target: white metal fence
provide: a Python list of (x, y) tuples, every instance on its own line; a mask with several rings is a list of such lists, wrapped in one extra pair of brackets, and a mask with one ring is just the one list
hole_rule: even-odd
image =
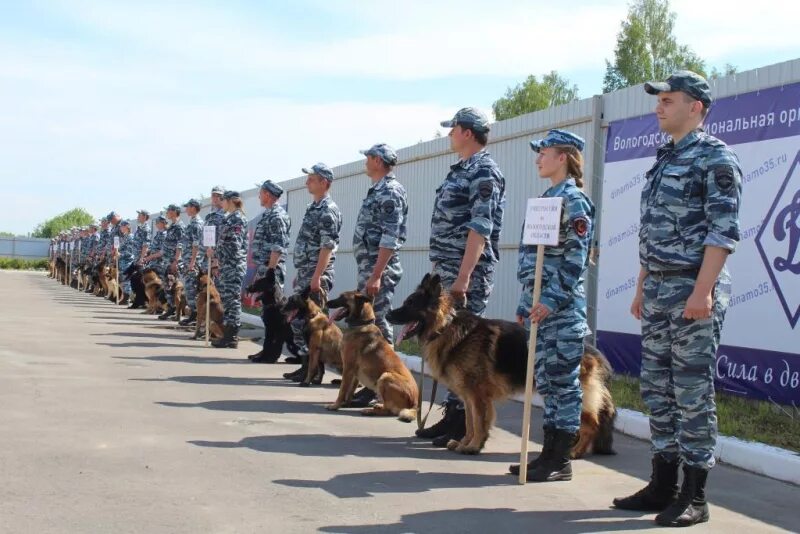
[[(521, 116), (493, 124), (488, 148), (506, 177), (507, 206), (501, 240), (501, 256), (496, 275), (495, 287), (487, 309), (487, 316), (512, 319), (520, 291), (516, 276), (518, 244), (526, 199), (541, 194), (550, 183), (538, 177), (528, 142), (552, 128), (566, 128), (584, 137), (587, 142), (585, 153), (586, 189), (595, 202), (599, 216), (604, 178), (603, 165), (608, 122), (642, 115), (652, 111), (655, 99), (645, 94), (640, 85), (600, 96), (593, 97)], [(400, 149), (396, 174), (407, 190), (409, 198), (408, 242), (400, 252), (404, 275), (395, 295), (395, 302), (400, 302), (429, 270), (428, 245), (432, 207), (435, 190), (447, 174), (450, 165), (459, 158), (450, 151), (448, 138), (440, 138)], [(333, 168), (336, 178), (331, 190), (331, 196), (342, 210), (344, 221), (336, 264), (335, 293), (356, 286), (356, 269), (351, 243), (357, 212), (369, 186), (363, 159)], [(711, 81), (713, 94), (719, 98), (800, 81), (800, 59), (765, 67)], [(303, 176), (281, 182), (286, 191), (289, 213), (292, 220), (292, 243), (296, 237), (304, 211), (310, 200)], [(262, 211), (258, 203), (257, 188), (242, 191), (248, 218), (258, 217)], [(589, 272), (589, 302), (590, 322), (594, 328), (596, 303), (596, 267)], [(295, 275), (289, 258), (289, 281)], [(375, 142), (392, 142), (377, 138)], [(602, 221), (598, 221), (597, 236)], [(202, 213), (209, 211), (206, 204)]]
[(5, 258), (13, 258), (30, 260), (43, 259), (47, 258), (49, 249), (50, 239), (16, 237), (0, 237), (0, 257)]

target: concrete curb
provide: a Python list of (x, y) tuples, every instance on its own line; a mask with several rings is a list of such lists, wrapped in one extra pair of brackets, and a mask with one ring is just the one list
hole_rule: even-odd
[[(800, 455), (787, 450), (755, 442), (748, 442), (733, 437), (719, 436), (715, 456), (721, 462), (751, 472), (789, 483), (800, 485)], [(619, 409), (615, 424), (616, 431), (648, 442), (650, 438), (649, 418), (643, 413), (627, 409)], [(419, 373), (421, 368), (421, 357), (398, 353), (411, 371)], [(542, 407), (542, 398), (537, 392), (532, 401), (533, 406)], [(519, 394), (512, 398), (518, 402), (524, 402), (524, 395)]]

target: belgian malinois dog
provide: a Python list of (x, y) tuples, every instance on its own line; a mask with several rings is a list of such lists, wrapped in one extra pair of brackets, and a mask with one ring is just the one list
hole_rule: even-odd
[(206, 320), (207, 297), (211, 294), (209, 329), (209, 335), (210, 339), (221, 339), (223, 336), (223, 308), (218, 290), (213, 284), (209, 286), (209, 280), (207, 271), (199, 271), (197, 282), (197, 319), (193, 339), (199, 339), (203, 336)]
[(368, 388), (377, 392), (382, 402), (362, 411), (363, 415), (395, 415), (403, 422), (410, 422), (415, 419), (418, 388), (413, 376), (376, 325), (372, 298), (356, 291), (349, 291), (328, 302), (329, 309), (337, 309), (330, 317), (331, 321), (344, 319), (348, 327), (344, 330), (342, 348), (343, 375), (337, 399), (333, 404), (327, 406), (327, 410), (335, 410), (348, 405), (359, 382)]
[(321, 384), (324, 373), (324, 364), (329, 364), (340, 370), (342, 369), (342, 359), (341, 355), (342, 333), (339, 327), (335, 324), (330, 323), (320, 304), (326, 298), (323, 292), (312, 295), (309, 288), (305, 288), (301, 293), (296, 293), (289, 298), (283, 309), (288, 324), (297, 316), (306, 319), (305, 335), (309, 353), (307, 363), (305, 363), (306, 375), (299, 384), (302, 388), (313, 384)]

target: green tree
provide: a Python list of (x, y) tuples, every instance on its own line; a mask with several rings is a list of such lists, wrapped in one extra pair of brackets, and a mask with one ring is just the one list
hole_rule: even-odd
[(540, 82), (535, 75), (529, 76), (526, 80), (515, 87), (507, 89), (505, 96), (494, 102), (492, 107), (496, 120), (504, 120), (527, 113), (570, 102), (578, 99), (578, 85), (571, 84), (569, 80), (560, 76), (555, 70), (547, 74), (543, 75)]
[(730, 63), (726, 63), (722, 71), (716, 68), (718, 67), (713, 67), (709, 75), (709, 79), (715, 79), (726, 76), (735, 74), (738, 72), (738, 68)]
[(61, 230), (68, 230), (74, 226), (84, 226), (93, 222), (94, 218), (87, 211), (82, 208), (75, 208), (45, 221), (37, 226), (33, 232), (31, 237), (47, 238), (51, 238), (58, 234)]
[(13, 233), (11, 233), (13, 232), (0, 231), (0, 237), (14, 237), (17, 235)]
[(622, 21), (616, 44), (614, 64), (606, 60), (606, 71), (602, 87), (605, 93), (648, 81), (665, 79), (676, 70), (685, 69), (691, 70), (705, 76), (705, 62), (687, 46), (678, 44), (673, 33), (676, 15), (670, 8), (669, 0), (635, 0), (629, 8), (627, 19)]

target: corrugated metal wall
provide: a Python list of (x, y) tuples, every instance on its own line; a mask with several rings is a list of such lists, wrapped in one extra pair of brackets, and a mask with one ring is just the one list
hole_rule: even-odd
[[(528, 142), (552, 128), (567, 128), (586, 139), (586, 189), (599, 209), (602, 190), (606, 129), (609, 122), (639, 116), (653, 111), (654, 99), (638, 86), (529, 114), (493, 124), (488, 149), (494, 156), (506, 178), (507, 188), (507, 207), (501, 241), (501, 257), (494, 289), (487, 311), (487, 316), (512, 319), (521, 288), (516, 280), (516, 256), (526, 199), (543, 193), (548, 182), (538, 177)], [(430, 268), (427, 251), (434, 193), (457, 156), (450, 151), (448, 138), (440, 138), (401, 149), (398, 153), (400, 162), (395, 172), (409, 194), (409, 240), (400, 254), (405, 273), (394, 298), (398, 303), (411, 291)], [(335, 292), (355, 287), (356, 275), (351, 242), (356, 215), (369, 186), (363, 158), (334, 168), (336, 178), (330, 194), (342, 210), (344, 221), (340, 249), (337, 255)], [(712, 82), (712, 90), (717, 98), (800, 81), (800, 59), (717, 79)], [(305, 176), (281, 182), (288, 195), (288, 210), (293, 223), (292, 242), (296, 237), (305, 208), (311, 199), (304, 186)], [(261, 213), (255, 188), (243, 192), (248, 217), (252, 219)], [(589, 278), (590, 300), (590, 319), (594, 325), (596, 270), (592, 268)], [(295, 275), (290, 265), (289, 280)], [(301, 166), (315, 163), (302, 161)]]
[(0, 237), (0, 257), (7, 258), (16, 258), (29, 260), (42, 259), (47, 258), (49, 253), (50, 239), (42, 238), (6, 237)]

